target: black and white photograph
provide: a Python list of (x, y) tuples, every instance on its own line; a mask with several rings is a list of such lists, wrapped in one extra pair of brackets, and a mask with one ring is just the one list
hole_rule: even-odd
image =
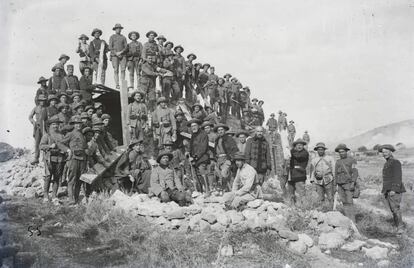
[(0, 268), (145, 267), (156, 268), (231, 267), (329, 268), (380, 267), (412, 268), (414, 262), (414, 0), (257, 0), (155, 0), (151, 1), (103, 0), (0, 0), (1, 49), (0, 84)]

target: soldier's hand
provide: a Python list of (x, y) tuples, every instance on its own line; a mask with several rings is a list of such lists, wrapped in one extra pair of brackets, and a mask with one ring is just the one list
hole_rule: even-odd
[(390, 196), (395, 195), (395, 192), (393, 191), (389, 191), (388, 193)]
[(54, 143), (48, 146), (50, 147), (48, 148), (52, 149), (56, 148), (56, 144)]
[(72, 153), (70, 149), (68, 149), (67, 152), (68, 155), (68, 159), (71, 159), (72, 155)]

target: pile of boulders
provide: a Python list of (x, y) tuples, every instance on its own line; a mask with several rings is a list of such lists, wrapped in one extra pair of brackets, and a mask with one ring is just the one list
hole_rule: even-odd
[(0, 188), (9, 195), (16, 196), (22, 196), (28, 198), (39, 197), (43, 195), (42, 189), (43, 187), (44, 167), (43, 162), (35, 166), (31, 165), (29, 160), (27, 159), (28, 155), (27, 155), (17, 159), (12, 159), (6, 162), (3, 162), (0, 166)]

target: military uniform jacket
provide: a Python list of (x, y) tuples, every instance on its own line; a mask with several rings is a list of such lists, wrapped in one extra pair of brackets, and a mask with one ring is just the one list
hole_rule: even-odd
[(82, 100), (89, 102), (92, 101), (92, 94), (93, 90), (95, 87), (92, 83), (92, 76), (89, 76), (87, 77), (83, 75), (80, 80), (79, 82), (80, 92), (82, 96)]
[(87, 156), (88, 166), (92, 168), (96, 163), (100, 163), (104, 165), (105, 161), (98, 148), (98, 145), (96, 141), (94, 140), (92, 140), (87, 143), (88, 147), (86, 152)]
[(326, 185), (330, 183), (330, 182), (334, 180), (335, 165), (335, 161), (332, 156), (325, 155), (321, 157), (318, 155), (312, 159), (311, 162), (311, 168), (310, 181), (320, 185)]
[(86, 151), (88, 148), (87, 144), (86, 139), (82, 133), (81, 131), (74, 129), (74, 130), (66, 134), (66, 135), (63, 139), (60, 145), (62, 146), (70, 149), (72, 153), (72, 159), (79, 160), (86, 160)]
[(57, 115), (59, 113), (58, 109), (54, 106), (50, 106), (46, 108), (47, 110), (47, 115), (48, 119), (55, 115)]
[[(215, 153), (216, 157), (223, 153), (227, 156), (228, 159), (233, 159), (234, 156), (237, 151), (238, 153), (238, 148), (235, 140), (230, 135), (226, 134), (225, 133), (222, 137), (218, 137), (215, 141)], [(219, 146), (220, 147), (222, 147), (223, 152), (220, 152)]]
[(110, 52), (111, 57), (115, 57), (114, 56), (118, 57), (115, 53), (120, 52), (121, 52), (121, 56), (119, 56), (119, 58), (123, 58), (122, 54), (125, 50), (127, 47), (127, 40), (125, 36), (121, 34), (114, 34), (110, 36), (108, 47), (111, 53)]
[(276, 129), (278, 127), (277, 122), (278, 121), (274, 118), (269, 118), (266, 124), (267, 127), (268, 125), (269, 129)]
[(107, 43), (103, 40), (99, 39), (95, 39), (91, 41), (89, 47), (89, 54), (91, 58), (92, 61), (98, 63), (99, 61), (99, 57), (100, 53), (101, 43), (104, 42), (104, 54), (103, 58), (104, 62), (108, 60), (107, 55), (106, 55), (109, 50)]
[(146, 121), (147, 119), (147, 115), (148, 111), (145, 103), (139, 102), (141, 103), (139, 103), (135, 101), (128, 105), (127, 115), (128, 121), (127, 123), (129, 126), (136, 127), (141, 120)]
[(306, 176), (306, 169), (309, 159), (309, 153), (305, 150), (298, 151), (294, 149), (291, 150), (290, 168), (291, 176), (291, 180), (294, 182), (305, 181), (307, 177)]
[(335, 166), (335, 176), (337, 184), (345, 184), (352, 183), (356, 181), (358, 177), (358, 171), (355, 167), (356, 163), (355, 159), (348, 157), (346, 158), (337, 160)]
[(147, 41), (143, 46), (142, 58), (145, 60), (146, 60), (148, 55), (154, 56), (158, 56), (159, 54), (159, 50), (158, 46), (155, 41)]
[(218, 98), (219, 96), (218, 102), (223, 103), (227, 103), (228, 101), (227, 99), (228, 95), (227, 91), (227, 87), (224, 86), (224, 84), (222, 85), (218, 85), (217, 89), (218, 93)]
[(175, 71), (175, 75), (178, 79), (182, 79), (183, 75), (185, 75), (186, 68), (185, 65), (185, 58), (181, 55), (176, 54), (174, 57)]
[(186, 60), (188, 61), (185, 61), (185, 76), (186, 80), (191, 80), (189, 81), (194, 82), (195, 76), (195, 69), (193, 64), (190, 60)]
[(133, 61), (141, 59), (141, 58), (143, 51), (143, 45), (138, 41), (131, 41), (127, 46), (124, 52), (126, 55), (128, 61)]
[(57, 76), (53, 75), (49, 80), (48, 85), (48, 90), (49, 94), (56, 94), (60, 89), (62, 81), (63, 78), (61, 76)]
[(209, 74), (208, 74), (205, 72), (200, 72), (198, 76), (197, 83), (197, 87), (201, 88), (200, 89), (204, 87), (208, 81), (209, 79)]
[(289, 124), (291, 125), (288, 125), (287, 130), (289, 134), (295, 134), (296, 133), (296, 129), (294, 125), (293, 124)]
[(393, 191), (397, 193), (401, 193), (406, 192), (404, 185), (402, 181), (402, 171), (401, 162), (393, 157), (389, 157), (384, 165), (382, 173), (383, 179), (383, 184), (382, 193), (385, 193), (389, 191)]
[(157, 66), (147, 61), (145, 61), (142, 66), (141, 73), (142, 77), (146, 78), (155, 79), (158, 74), (156, 71)]
[(39, 128), (41, 130), (43, 130), (45, 126), (45, 123), (47, 119), (47, 111), (46, 107), (42, 107), (38, 105), (30, 112), (29, 118), (32, 122), (33, 120), (33, 116), (35, 116), (34, 127), (34, 133), (36, 130), (36, 128)]
[[(60, 133), (59, 132), (49, 131), (49, 133), (45, 133), (42, 137), (41, 141), (39, 146), (40, 150), (44, 151), (44, 157), (45, 161), (56, 162), (62, 162), (66, 159), (64, 159), (65, 147), (61, 146), (59, 146), (59, 143), (63, 140), (64, 136)], [(52, 149), (52, 148), (48, 147), (53, 144), (56, 144), (56, 147)]]
[(203, 163), (208, 163), (209, 159), (209, 150), (208, 145), (209, 139), (207, 134), (204, 130), (200, 129), (199, 129), (197, 133), (192, 133), (192, 134), (190, 142), (190, 154), (195, 160), (195, 166), (197, 167)]
[(174, 171), (168, 167), (157, 166), (157, 167), (152, 170), (150, 180), (150, 185), (149, 192), (155, 194), (157, 197), (162, 191), (166, 191), (168, 189), (172, 190), (177, 189), (181, 189), (183, 188), (179, 179), (174, 176)]
[(63, 91), (72, 91), (80, 90), (79, 82), (78, 77), (74, 75), (69, 75), (71, 76), (66, 76), (62, 79), (60, 89)]
[[(175, 117), (174, 116), (174, 112), (169, 108), (164, 109), (158, 106), (154, 112), (153, 113), (153, 121), (154, 125), (157, 125), (167, 127), (171, 127), (174, 132), (175, 132), (177, 128), (176, 123)], [(169, 125), (169, 126), (167, 125), (168, 123)]]

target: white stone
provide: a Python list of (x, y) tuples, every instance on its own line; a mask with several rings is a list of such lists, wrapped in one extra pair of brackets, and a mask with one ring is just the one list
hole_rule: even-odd
[(199, 214), (198, 214), (194, 215), (194, 216), (190, 218), (189, 222), (189, 226), (191, 230), (197, 230), (199, 226), (199, 224), (201, 220), (201, 215)]
[(328, 225), (335, 227), (342, 227), (349, 228), (351, 225), (351, 220), (338, 211), (330, 211), (326, 213), (325, 214), (325, 221), (326, 221)]
[(312, 247), (314, 244), (314, 242), (312, 238), (306, 234), (305, 234), (301, 233), (303, 234), (298, 234), (299, 240), (300, 241), (304, 242), (307, 247)]
[(199, 205), (195, 204), (190, 204), (192, 205), (188, 206), (187, 211), (188, 209), (189, 213), (193, 215), (201, 213), (202, 209)]
[(388, 260), (382, 260), (378, 262), (377, 265), (379, 267), (389, 267), (390, 265), (390, 261)]
[(284, 217), (281, 215), (278, 215), (274, 216), (269, 216), (267, 219), (266, 224), (269, 229), (275, 230), (277, 231), (286, 228), (287, 223), (285, 217)]
[(359, 240), (355, 240), (351, 242), (349, 242), (347, 243), (342, 246), (341, 249), (347, 251), (351, 252), (354, 251), (358, 251), (367, 243), (364, 241)]
[(307, 250), (307, 246), (304, 241), (299, 240), (297, 241), (290, 241), (288, 245), (290, 249), (300, 254), (305, 254)]
[(206, 221), (205, 220), (201, 220), (199, 221), (200, 231), (205, 232), (210, 230), (211, 229), (211, 225)]
[(261, 199), (256, 199), (247, 203), (247, 206), (254, 209), (254, 208), (258, 208), (259, 207), (263, 204), (263, 200)]
[(368, 239), (367, 242), (371, 244), (387, 247), (389, 248), (398, 249), (398, 246), (394, 244), (388, 242), (384, 242), (377, 239)]
[(230, 257), (234, 255), (234, 251), (232, 246), (230, 245), (226, 245), (222, 247), (220, 251), (220, 255), (226, 257)]
[(184, 219), (185, 217), (184, 213), (184, 209), (180, 208), (173, 210), (167, 213), (167, 217), (170, 219)]
[(333, 232), (335, 232), (341, 235), (343, 239), (347, 240), (351, 235), (351, 234), (348, 228), (340, 227), (336, 228), (334, 228)]
[(258, 218), (258, 215), (257, 211), (250, 209), (246, 209), (242, 211), (243, 216), (248, 220), (248, 219), (252, 219), (254, 220), (257, 216)]
[(217, 215), (217, 222), (222, 225), (224, 226), (228, 226), (231, 222), (231, 220), (229, 216), (225, 213), (221, 213)]
[(288, 239), (290, 241), (297, 241), (299, 238), (297, 234), (289, 230), (285, 229), (280, 229), (282, 230), (278, 230), (278, 234), (283, 238)]
[(232, 225), (233, 224), (237, 224), (241, 223), (244, 219), (244, 215), (243, 217), (242, 213), (238, 212), (234, 210), (230, 210), (225, 213), (230, 217)]
[(334, 228), (326, 223), (325, 221), (324, 223), (323, 223), (318, 226), (318, 230), (323, 233), (328, 233), (334, 230)]
[(364, 254), (368, 257), (377, 260), (381, 259), (385, 259), (389, 256), (387, 256), (388, 252), (388, 248), (381, 247), (377, 246), (375, 246), (371, 248), (362, 247), (362, 251), (366, 253)]
[(217, 222), (217, 217), (213, 214), (203, 211), (202, 210), (201, 217), (201, 218), (211, 224), (213, 224)]
[(334, 232), (330, 232), (326, 233), (321, 233), (320, 237), (319, 235), (318, 245), (323, 249), (329, 249), (338, 248), (344, 244), (345, 242), (341, 234)]

